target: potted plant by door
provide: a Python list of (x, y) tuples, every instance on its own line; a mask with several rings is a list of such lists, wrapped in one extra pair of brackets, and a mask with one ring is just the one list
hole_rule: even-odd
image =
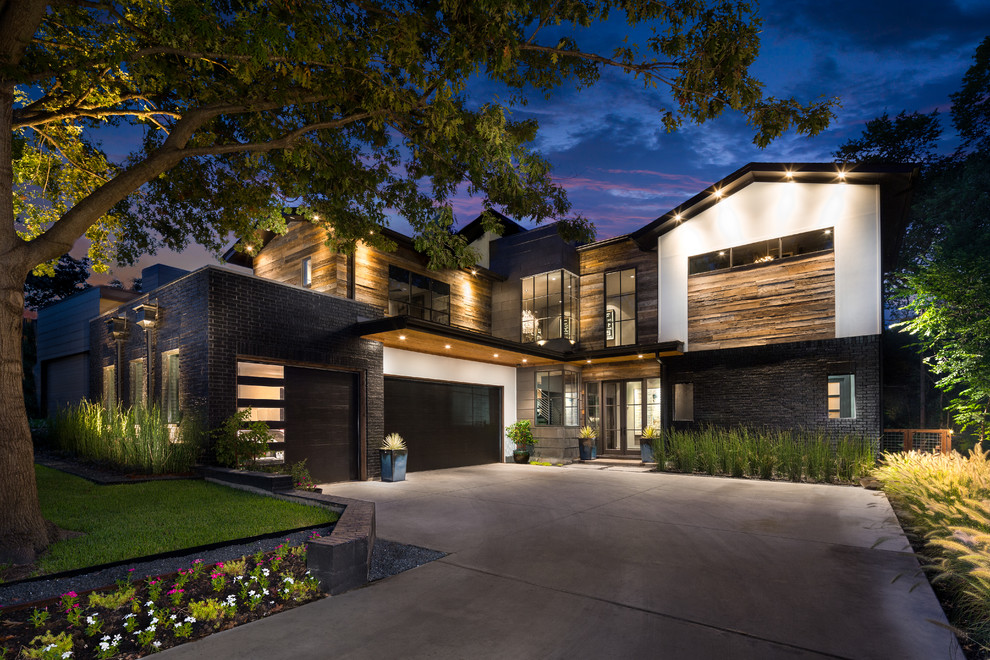
[(531, 449), (536, 443), (532, 433), (530, 420), (520, 420), (515, 422), (506, 428), (506, 434), (509, 439), (516, 444), (516, 448), (513, 452), (513, 460), (517, 463), (524, 464), (529, 462), (531, 453)]
[(596, 458), (597, 452), (597, 448), (596, 443), (597, 433), (596, 429), (590, 426), (581, 427), (580, 434), (580, 439), (579, 448), (581, 460), (591, 460)]
[(403, 481), (406, 475), (407, 451), (404, 439), (397, 433), (392, 433), (386, 436), (380, 448), (381, 462), (381, 475), (382, 481), (387, 482)]
[(641, 449), (641, 458), (643, 463), (653, 463), (661, 453), (661, 451), (656, 451), (661, 449), (660, 443), (662, 442), (662, 432), (654, 427), (646, 427), (642, 432), (640, 445)]

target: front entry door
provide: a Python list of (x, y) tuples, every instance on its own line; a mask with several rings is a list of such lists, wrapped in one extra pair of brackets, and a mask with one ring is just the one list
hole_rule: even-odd
[(644, 424), (660, 428), (660, 378), (605, 382), (602, 385), (603, 418), (602, 422), (603, 448), (605, 453), (614, 454), (638, 454), (640, 450), (640, 440)]

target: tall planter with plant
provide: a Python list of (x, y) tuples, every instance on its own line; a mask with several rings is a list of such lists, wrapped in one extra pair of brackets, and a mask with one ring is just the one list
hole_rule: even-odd
[(643, 429), (640, 443), (642, 463), (651, 463), (655, 462), (660, 463), (659, 457), (663, 457), (662, 434), (660, 430), (652, 426)]
[(513, 458), (516, 463), (524, 464), (529, 462), (533, 446), (537, 443), (532, 432), (530, 420), (519, 420), (506, 427), (506, 435), (511, 442), (515, 443), (516, 448), (513, 452)]
[(391, 433), (386, 436), (380, 448), (381, 464), (381, 477), (383, 482), (393, 482), (405, 480), (408, 454), (406, 443), (399, 433)]
[(581, 427), (580, 434), (579, 451), (581, 460), (594, 460), (597, 456), (597, 432), (595, 428), (590, 426)]

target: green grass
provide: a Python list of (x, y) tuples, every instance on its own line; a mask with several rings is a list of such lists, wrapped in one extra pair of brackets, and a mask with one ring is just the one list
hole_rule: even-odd
[(287, 502), (201, 481), (175, 480), (103, 486), (41, 466), (36, 466), (36, 476), (43, 515), (63, 529), (84, 532), (85, 536), (58, 542), (37, 562), (39, 573), (50, 573), (74, 569), (310, 525), (334, 522), (339, 514), (323, 508)]

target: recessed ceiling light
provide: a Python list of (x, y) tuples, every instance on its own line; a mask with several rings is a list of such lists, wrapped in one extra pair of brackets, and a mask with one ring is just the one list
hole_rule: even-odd
[(406, 336), (404, 335), (399, 335), (399, 339), (402, 340), (406, 340)]
[(587, 362), (585, 363), (591, 364), (592, 362), (593, 361), (589, 359), (585, 361)]
[(714, 194), (715, 198), (720, 199), (723, 195), (722, 189), (718, 189), (714, 191)]
[(450, 349), (451, 347), (451, 345), (450, 344), (446, 344), (445, 347), (445, 349)]
[(529, 361), (525, 358), (523, 358), (522, 361), (524, 363), (528, 362)]
[(638, 355), (638, 358), (642, 359), (644, 356), (645, 355), (642, 354)]
[(785, 172), (785, 177), (788, 179), (793, 179), (793, 173), (789, 170)]
[(471, 272), (472, 275), (477, 275), (477, 271), (476, 269), (472, 269)]
[(846, 173), (844, 171), (840, 170), (838, 172), (838, 177), (841, 181), (845, 181), (846, 177)]
[(679, 213), (674, 216), (674, 220), (680, 222), (682, 219), (681, 213), (680, 215)]
[(499, 354), (498, 353), (494, 353), (493, 356), (494, 358), (498, 358), (499, 356)]

